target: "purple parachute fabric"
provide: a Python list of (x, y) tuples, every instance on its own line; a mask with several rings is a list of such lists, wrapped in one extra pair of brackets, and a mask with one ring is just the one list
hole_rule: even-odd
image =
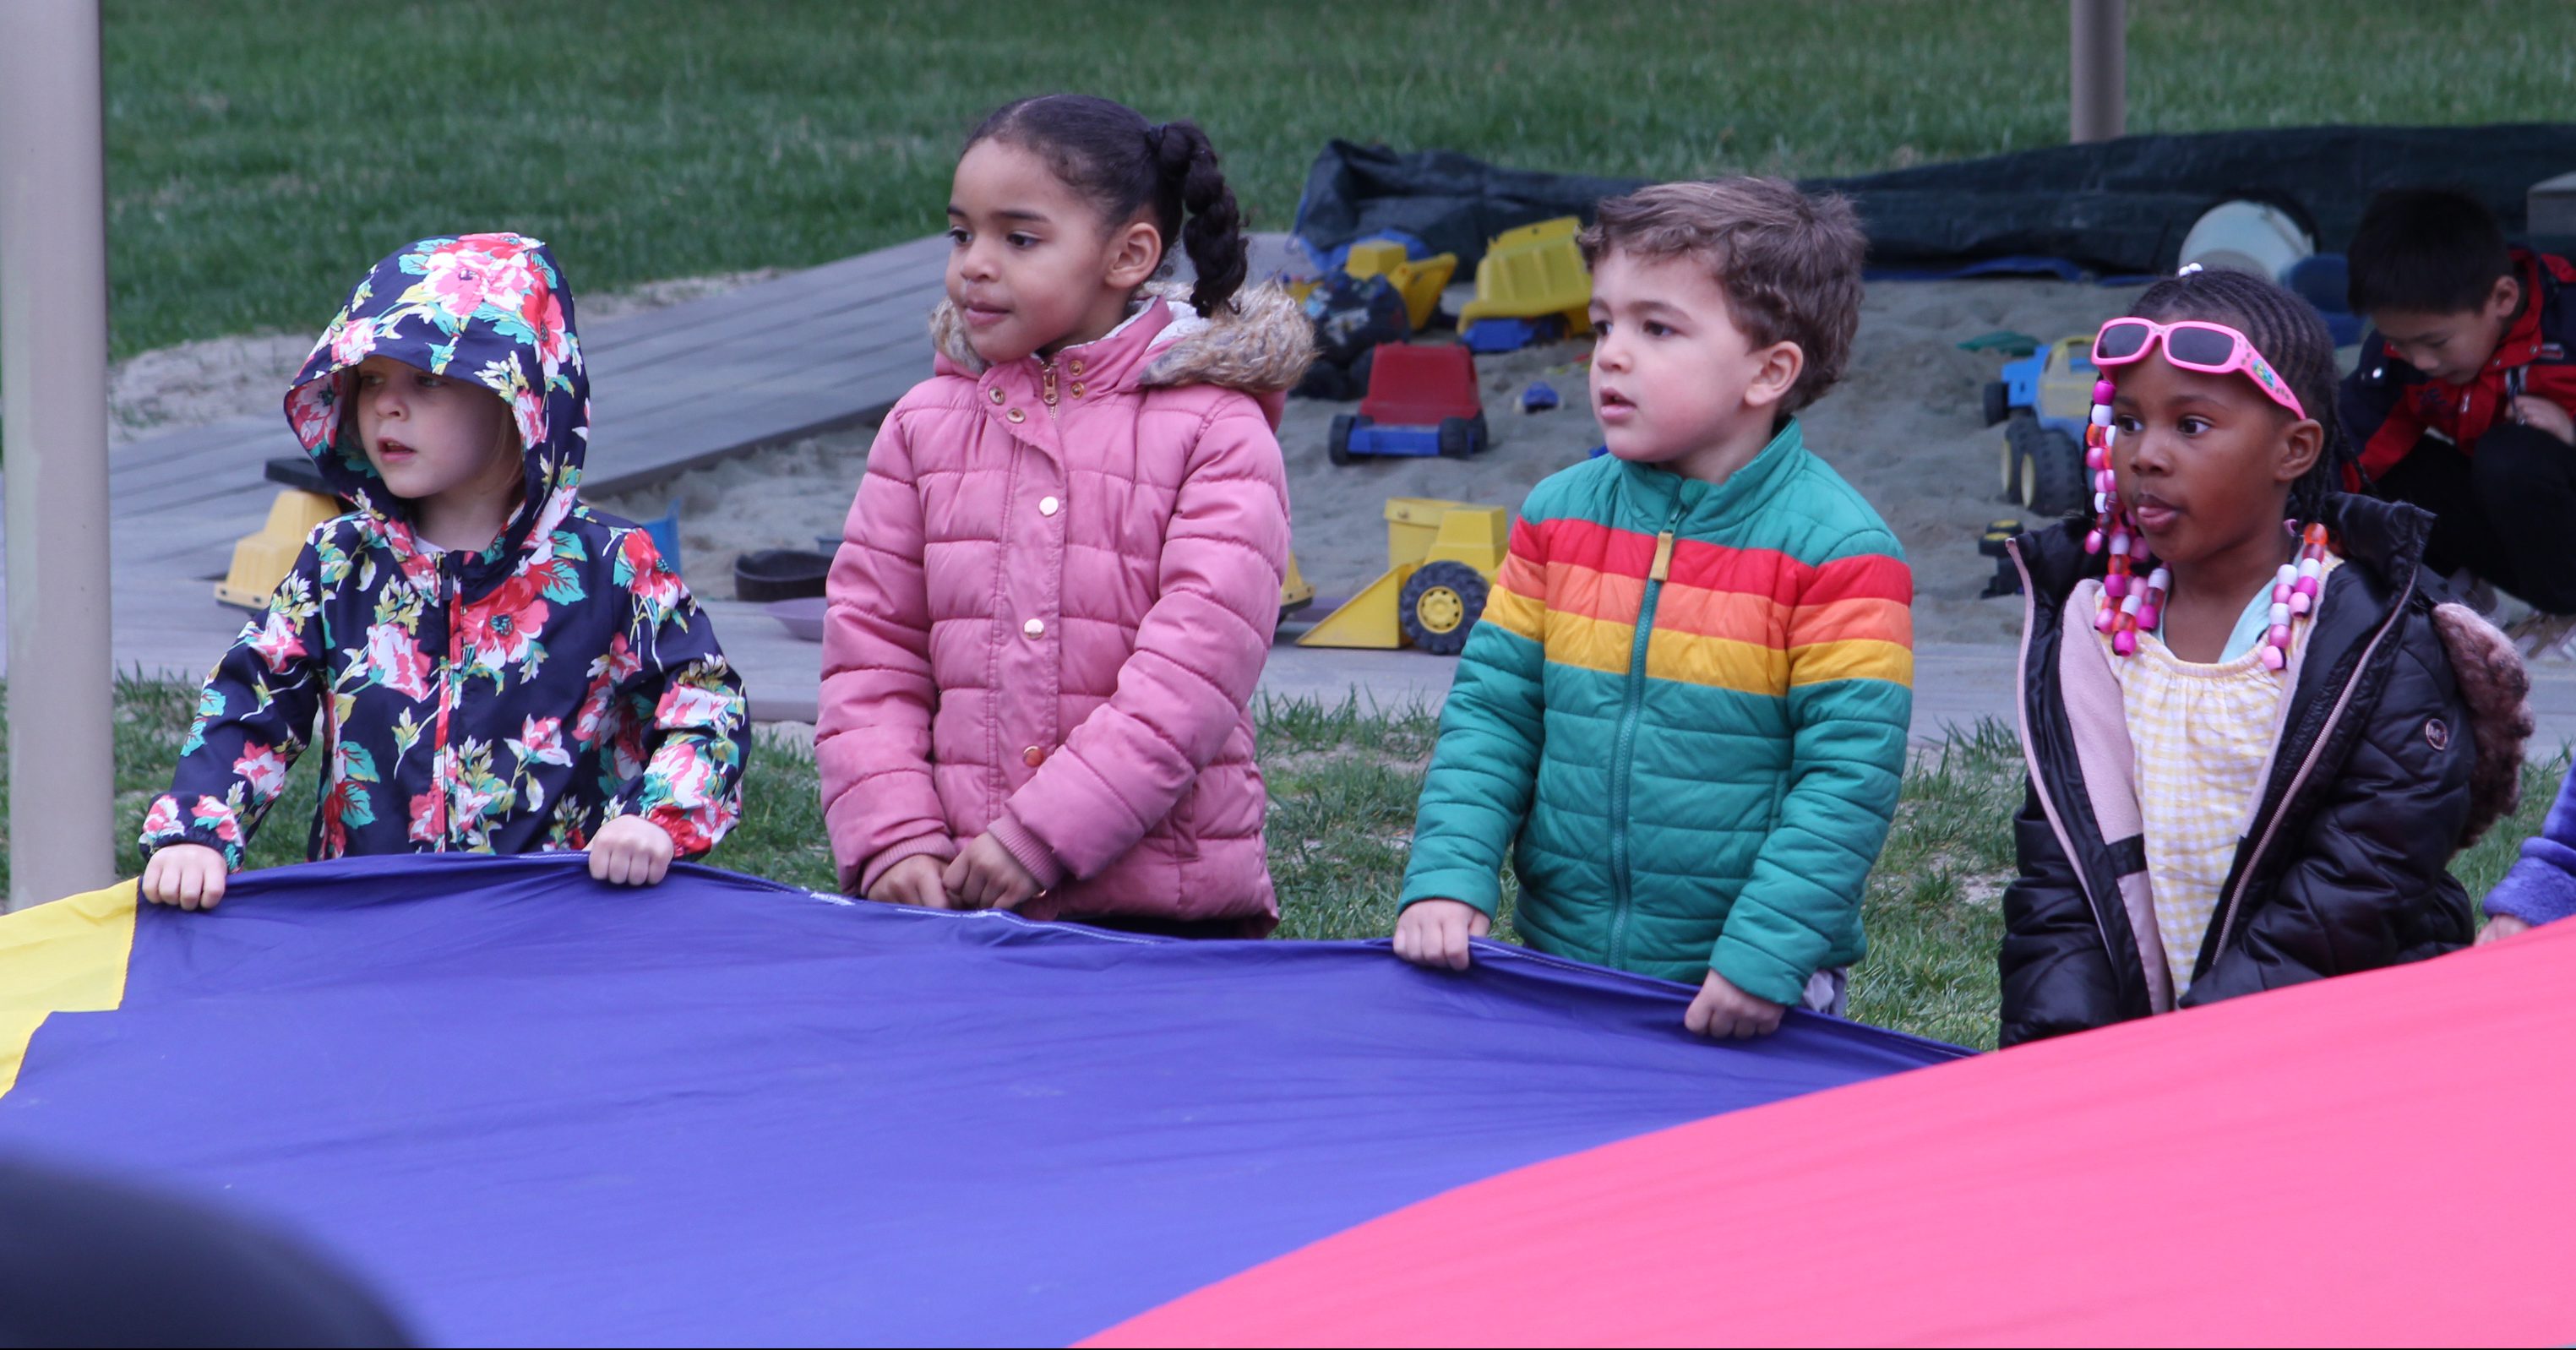
[(575, 858), (367, 858), (244, 875), (217, 912), (138, 914), (121, 1008), (53, 1016), (34, 1036), (16, 1088), (0, 1100), (0, 1147), (227, 1202), (305, 1236), (372, 1281), (427, 1340), (469, 1343), (1067, 1343), (1263, 1261), (1463, 1183), (1640, 1133), (1953, 1057), (1953, 1048), (1801, 1013), (1769, 1041), (1712, 1046), (1680, 1031), (1683, 989), (1489, 945), (1463, 977), (1408, 969), (1377, 943), (1176, 943), (1017, 920), (849, 904), (737, 875), (687, 867), (649, 891), (595, 885)]

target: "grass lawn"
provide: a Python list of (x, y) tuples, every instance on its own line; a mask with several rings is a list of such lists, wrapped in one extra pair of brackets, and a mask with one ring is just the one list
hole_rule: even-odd
[[(1751, 169), (1796, 174), (1854, 172), (2052, 144), (2066, 135), (2067, 10), (2061, 0), (1734, 0), (1468, 0), (1438, 5), (1339, 0), (1256, 6), (1101, 0), (1079, 6), (988, 0), (970, 7), (780, 0), (566, 0), (551, 4), (108, 0), (105, 30), (115, 348), (119, 354), (261, 328), (317, 332), (366, 264), (422, 234), (511, 227), (552, 240), (579, 289), (758, 267), (809, 265), (935, 230), (959, 137), (980, 111), (1017, 95), (1071, 87), (1119, 97), (1158, 118), (1193, 117), (1209, 128), (1258, 224), (1285, 228), (1311, 158), (1330, 137), (1447, 148), (1534, 169), (1667, 177)], [(2129, 7), (2129, 129), (2144, 132), (2335, 122), (2456, 123), (2553, 117), (2576, 82), (2576, 11), (2558, 0), (2427, 6), (2418, 1), (2159, 0)]]
[[(1921, 757), (1907, 779), (1896, 825), (1868, 886), (1865, 920), (1872, 952), (1854, 971), (1851, 1013), (1858, 1019), (1964, 1045), (1992, 1047), (1998, 994), (1994, 956), (2001, 930), (1999, 896), (2014, 867), (2009, 819), (2022, 800), (2022, 759), (2013, 734), (1992, 723), (1955, 734), (1944, 752)], [(1261, 758), (1272, 796), (1268, 833), (1271, 870), (1282, 898), (1282, 938), (1374, 938), (1391, 932), (1417, 797), (1437, 728), (1427, 716), (1378, 716), (1355, 707), (1285, 702), (1268, 705), (1261, 718)], [(810, 748), (764, 740), (753, 756), (744, 820), (709, 860), (717, 865), (827, 891), (834, 886)], [(160, 682), (126, 682), (119, 687), (116, 749), (120, 817), (137, 826), (150, 797), (165, 787), (195, 706), (195, 688)], [(2483, 894), (2512, 862), (2520, 841), (2536, 831), (2568, 764), (2562, 759), (2527, 769), (2523, 810), (2458, 860), (2454, 868), (2474, 895)], [(250, 853), (253, 868), (300, 862), (315, 797), (314, 764), (301, 764)], [(0, 837), (0, 888), (5, 888), (5, 837)], [(1510, 938), (1508, 892), (1501, 937)]]

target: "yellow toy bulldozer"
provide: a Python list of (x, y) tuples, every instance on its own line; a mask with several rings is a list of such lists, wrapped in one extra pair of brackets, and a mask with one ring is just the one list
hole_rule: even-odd
[(1390, 498), (1387, 503), (1389, 569), (1297, 639), (1300, 646), (1392, 649), (1407, 644), (1435, 654), (1457, 654), (1480, 616), (1508, 545), (1508, 511), (1503, 507), (1424, 498)]

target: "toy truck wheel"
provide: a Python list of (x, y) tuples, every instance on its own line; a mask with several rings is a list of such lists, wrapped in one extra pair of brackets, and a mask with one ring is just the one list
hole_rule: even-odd
[(2019, 438), (2013, 434), (2013, 428), (2009, 427), (2001, 440), (2001, 489), (2000, 500), (2017, 505), (2024, 504), (2024, 450)]
[(1327, 446), (1328, 456), (1331, 463), (1338, 466), (1350, 465), (1354, 460), (1350, 445), (1356, 422), (1355, 415), (1343, 414), (1334, 416), (1329, 429)]
[(2059, 517), (2080, 508), (2087, 499), (2083, 451), (2076, 439), (2061, 430), (2043, 427), (2034, 418), (2015, 422), (2011, 429), (2023, 459), (2021, 502), (2032, 512), (2048, 517)]
[(1484, 417), (1480, 414), (1472, 418), (1444, 417), (1438, 427), (1438, 453), (1442, 458), (1468, 458), (1482, 451), (1486, 443), (1487, 433)]
[(2005, 382), (1999, 380), (1987, 383), (1983, 388), (1982, 405), (1986, 426), (2000, 425), (2012, 414), (2009, 398), (2009, 390)]
[(1402, 636), (1420, 650), (1450, 656), (1461, 651), (1489, 596), (1488, 584), (1475, 569), (1457, 561), (1426, 563), (1408, 578), (1399, 596), (1398, 615)]

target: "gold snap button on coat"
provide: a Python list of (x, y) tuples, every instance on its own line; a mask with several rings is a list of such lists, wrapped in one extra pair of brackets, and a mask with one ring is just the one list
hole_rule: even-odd
[(1046, 751), (1042, 747), (1030, 746), (1023, 751), (1023, 760), (1026, 765), (1033, 768), (1040, 766), (1046, 757)]
[(997, 405), (1006, 401), (1006, 392), (997, 386), (990, 389), (990, 397)]
[(1007, 415), (1007, 420), (1015, 424), (1025, 422), (1025, 413), (1020, 409), (1015, 407), (1008, 410)]
[(1086, 391), (1083, 382), (1077, 381), (1071, 385), (1071, 393), (1073, 397), (1078, 398), (1082, 397)]

